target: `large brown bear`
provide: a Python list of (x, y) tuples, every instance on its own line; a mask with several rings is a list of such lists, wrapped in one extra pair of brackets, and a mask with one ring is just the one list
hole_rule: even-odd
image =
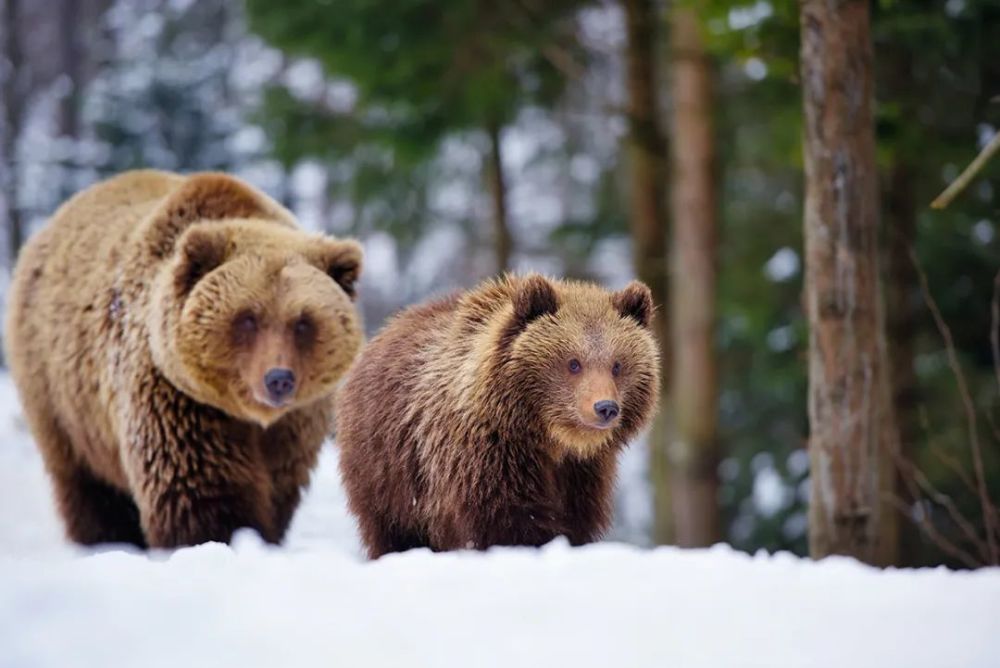
[(598, 539), (610, 524), (617, 454), (653, 414), (659, 385), (657, 346), (648, 325), (654, 307), (648, 287), (636, 282), (613, 294), (594, 285), (529, 276), (491, 281), (464, 295), (446, 298), (404, 311), (370, 342), (350, 372), (338, 398), (337, 439), (341, 452), (340, 465), (352, 512), (357, 518), (370, 557), (423, 546), (438, 550), (466, 548), (484, 549), (493, 545), (539, 545), (563, 534), (575, 545)]
[(126, 542), (159, 548), (229, 539), (236, 528), (253, 527), (269, 542), (282, 540), (332, 420), (332, 391), (363, 343), (352, 295), (362, 260), (359, 244), (301, 232), (291, 214), (265, 195), (231, 176), (207, 173), (187, 177), (156, 171), (135, 171), (94, 186), (70, 199), (22, 250), (8, 303), (6, 345), (11, 371), (21, 395), (27, 421), (41, 451), (69, 537), (78, 543)]

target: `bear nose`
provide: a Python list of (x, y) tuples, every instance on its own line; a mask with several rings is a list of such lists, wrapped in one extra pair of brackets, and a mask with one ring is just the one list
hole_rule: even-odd
[(290, 369), (284, 368), (272, 368), (266, 372), (264, 379), (264, 383), (270, 399), (275, 402), (279, 402), (285, 399), (293, 393), (295, 389), (295, 378), (294, 374)]
[(605, 423), (609, 422), (617, 417), (620, 411), (620, 407), (618, 403), (612, 400), (600, 400), (595, 403), (593, 408), (595, 412), (601, 419)]

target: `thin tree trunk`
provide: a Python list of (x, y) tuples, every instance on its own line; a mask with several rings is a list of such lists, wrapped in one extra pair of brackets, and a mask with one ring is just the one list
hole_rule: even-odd
[[(60, 40), (60, 68), (68, 83), (68, 89), (60, 102), (58, 118), (59, 122), (59, 133), (62, 138), (75, 141), (79, 139), (79, 115), (80, 101), (83, 84), (84, 50), (81, 41), (86, 28), (81, 22), (82, 0), (62, 0), (58, 17)], [(74, 171), (80, 167), (72, 156), (67, 160), (61, 173), (59, 188), (59, 201), (64, 200), (73, 194), (75, 187)], [(75, 156), (77, 151), (72, 151), (70, 155)]]
[(656, 51), (656, 29), (659, 21), (653, 0), (621, 0), (626, 22), (626, 44), (627, 110), (629, 126), (628, 144), (630, 221), (636, 269), (639, 278), (649, 286), (658, 309), (654, 321), (654, 328), (661, 348), (663, 390), (659, 412), (650, 436), (650, 474), (654, 495), (654, 513), (653, 540), (657, 543), (673, 542), (674, 529), (668, 457), (670, 364), (669, 331), (666, 308), (668, 301), (667, 222), (665, 192), (665, 140), (661, 129), (657, 102)]
[(3, 53), (7, 63), (6, 75), (2, 83), (3, 130), (1, 143), (3, 168), (0, 178), (5, 208), (6, 237), (8, 266), (12, 269), (24, 238), (22, 216), (19, 206), (17, 145), (20, 136), (28, 86), (27, 74), (20, 39), (20, 0), (5, 0), (3, 17)]
[[(898, 494), (904, 506), (909, 509), (918, 500), (911, 492), (912, 460), (921, 430), (918, 412), (918, 383), (914, 367), (915, 339), (918, 311), (922, 306), (918, 274), (911, 255), (916, 245), (918, 198), (916, 182), (918, 171), (911, 167), (920, 163), (919, 156), (908, 142), (908, 132), (902, 131), (894, 145), (892, 159), (885, 182), (885, 198), (883, 232), (885, 262), (887, 333), (891, 373), (893, 409), (899, 436), (899, 458), (896, 464)], [(878, 85), (899, 107), (901, 128), (915, 122), (919, 112), (913, 70), (913, 57), (909, 47), (899, 47), (888, 52), (878, 63)], [(920, 551), (923, 540), (919, 527), (904, 513), (899, 513), (899, 565), (916, 566), (921, 562)]]
[[(915, 339), (918, 311), (922, 306), (918, 274), (911, 255), (916, 245), (918, 200), (916, 180), (919, 172), (911, 166), (921, 163), (904, 129), (918, 117), (918, 102), (913, 72), (913, 56), (909, 46), (893, 48), (877, 61), (877, 87), (899, 107), (900, 132), (893, 146), (892, 158), (885, 181), (883, 216), (884, 269), (887, 321), (886, 325), (891, 376), (893, 409), (899, 436), (899, 458), (896, 462), (898, 496), (907, 510), (918, 500), (910, 493), (912, 459), (921, 430), (918, 409), (919, 388), (914, 367)], [(923, 541), (920, 528), (910, 520), (905, 511), (899, 511), (899, 565), (916, 566), (921, 564), (920, 552)]]
[(502, 145), (499, 126), (491, 123), (487, 128), (489, 139), (488, 163), (486, 173), (491, 200), (491, 212), (493, 227), (493, 237), (496, 260), (497, 273), (501, 273), (510, 268), (510, 258), (512, 250), (512, 239), (509, 227), (506, 198), (507, 192), (502, 160)]
[(810, 552), (814, 558), (843, 553), (873, 564), (892, 564), (896, 559), (898, 521), (891, 504), (896, 481), (893, 460), (899, 442), (893, 417), (878, 263), (878, 195), (873, 118), (873, 62), (868, 1), (854, 0), (832, 3), (825, 0), (803, 0), (801, 7), (801, 59), (805, 120), (805, 165), (806, 187), (805, 220), (806, 265), (805, 288), (810, 335), (809, 358), (809, 400), (811, 477)]
[(671, 291), (672, 357), (674, 361), (672, 395), (675, 439), (670, 451), (677, 545), (688, 547), (708, 546), (721, 539), (718, 505), (718, 448), (716, 426), (717, 380), (714, 340), (715, 324), (716, 248), (717, 244), (713, 117), (713, 68), (701, 38), (701, 25), (695, 10), (683, 5), (671, 11), (672, 87), (673, 117), (671, 151), (671, 217), (673, 226)]
[[(897, 154), (889, 173), (886, 214), (887, 265), (886, 269), (887, 337), (893, 343), (889, 349), (893, 410), (897, 423), (899, 438), (899, 459), (895, 467), (899, 481), (896, 486), (901, 499), (907, 507), (916, 501), (905, 492), (902, 476), (907, 475), (907, 462), (911, 461), (919, 431), (917, 410), (918, 388), (914, 365), (914, 338), (917, 318), (914, 295), (919, 282), (911, 257), (916, 238), (916, 196), (913, 173)], [(916, 566), (918, 562), (920, 535), (916, 525), (899, 517), (899, 560), (901, 565)]]

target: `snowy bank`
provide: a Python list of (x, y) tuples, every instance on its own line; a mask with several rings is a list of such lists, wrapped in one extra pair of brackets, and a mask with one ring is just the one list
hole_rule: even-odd
[(246, 535), (234, 550), (214, 543), (154, 557), (118, 552), (79, 556), (0, 557), (0, 666), (174, 666), (178, 665), (287, 666), (320, 665), (345, 666), (821, 666), (996, 667), (1000, 658), (1000, 572), (953, 573), (943, 570), (881, 573), (841, 558), (815, 564), (785, 556), (751, 558), (722, 547), (701, 551), (646, 550), (606, 543), (575, 550), (558, 542), (539, 551), (516, 549), (437, 555), (422, 550), (367, 563), (334, 547), (294, 551), (266, 548)]

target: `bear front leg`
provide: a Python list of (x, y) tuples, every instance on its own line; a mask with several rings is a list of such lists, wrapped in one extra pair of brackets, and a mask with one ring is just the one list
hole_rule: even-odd
[(267, 472), (251, 429), (237, 427), (223, 414), (183, 398), (174, 400), (173, 411), (163, 411), (130, 421), (129, 439), (124, 452), (126, 469), (139, 509), (142, 526), (149, 547), (170, 548), (212, 541), (229, 542), (236, 530), (245, 527), (255, 529), (267, 542), (277, 542)]
[(482, 473), (477, 479), (461, 480), (458, 503), (453, 505), (456, 520), (453, 534), (447, 542), (452, 544), (447, 549), (462, 548), (485, 549), (495, 545), (524, 546), (540, 546), (565, 533), (563, 521), (553, 497), (553, 479), (534, 460), (507, 462), (504, 457), (514, 458), (504, 453), (498, 447), (480, 459), (479, 466)]
[(131, 498), (126, 494), (101, 481), (80, 466), (76, 466), (52, 475), (57, 505), (65, 524), (67, 536), (73, 541), (82, 545), (94, 545), (106, 543), (122, 543), (131, 544), (141, 548), (146, 546), (144, 536), (140, 526), (139, 512)]
[(140, 525), (138, 510), (128, 494), (105, 483), (90, 472), (75, 454), (71, 439), (60, 427), (54, 413), (44, 404), (34, 402), (26, 405), (25, 413), (41, 453), (52, 484), (57, 507), (69, 539), (81, 545), (95, 545), (105, 543), (130, 543), (142, 548), (146, 545)]
[(557, 482), (563, 499), (563, 513), (566, 535), (572, 545), (581, 545), (600, 539), (611, 523), (613, 512), (613, 482), (616, 476), (616, 452), (605, 452), (583, 461), (569, 457), (560, 464), (557, 473)]
[(142, 516), (144, 530), (150, 547), (170, 548), (195, 545), (207, 542), (230, 542), (235, 531), (247, 527), (254, 529), (268, 542), (276, 543), (277, 539), (266, 517), (267, 513), (260, 510), (261, 503), (250, 490), (231, 487), (211, 490), (195, 489), (182, 483), (162, 485), (151, 495), (148, 509), (143, 509)]
[(487, 508), (471, 509), (465, 513), (469, 526), (471, 539), (464, 545), (457, 546), (482, 550), (494, 546), (541, 546), (565, 533), (553, 508), (537, 502), (530, 503), (507, 504), (491, 509)]

